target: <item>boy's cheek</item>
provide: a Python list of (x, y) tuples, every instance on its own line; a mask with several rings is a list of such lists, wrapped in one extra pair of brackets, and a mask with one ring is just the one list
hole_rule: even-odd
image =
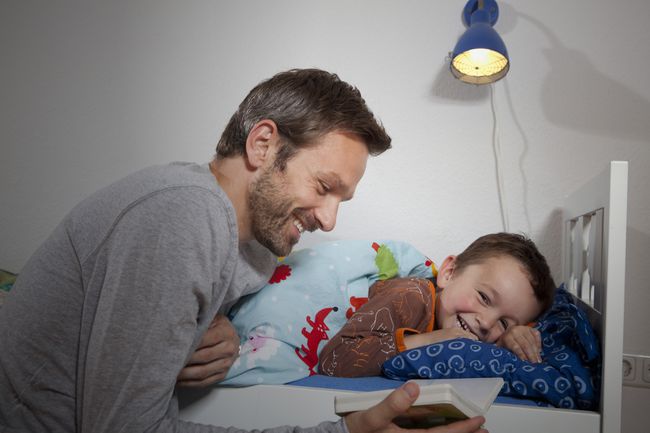
[(475, 313), (479, 311), (479, 307), (473, 299), (464, 298), (457, 301), (456, 305), (457, 307), (456, 309), (458, 313)]

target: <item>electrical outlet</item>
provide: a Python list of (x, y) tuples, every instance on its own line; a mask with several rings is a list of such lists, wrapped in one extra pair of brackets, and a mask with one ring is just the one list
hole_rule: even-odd
[(642, 371), (642, 380), (650, 386), (650, 357), (645, 357), (647, 358), (643, 358), (642, 363), (643, 370)]
[(635, 382), (636, 372), (636, 360), (633, 356), (627, 355), (623, 355), (623, 371), (622, 375), (624, 384), (632, 384)]
[(644, 387), (650, 388), (650, 356), (629, 354), (623, 354), (623, 386)]

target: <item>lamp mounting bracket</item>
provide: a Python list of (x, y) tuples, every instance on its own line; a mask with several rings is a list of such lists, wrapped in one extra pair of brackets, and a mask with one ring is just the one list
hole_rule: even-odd
[[(499, 13), (499, 9), (497, 4), (495, 0), (482, 0), (483, 8), (488, 11), (490, 25), (494, 25), (498, 18)], [(471, 22), (471, 16), (479, 7), (479, 0), (469, 0), (465, 6), (463, 10), (463, 16), (464, 22), (468, 27)]]

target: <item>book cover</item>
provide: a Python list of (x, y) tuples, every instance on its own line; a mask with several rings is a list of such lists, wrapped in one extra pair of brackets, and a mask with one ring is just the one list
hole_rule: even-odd
[[(407, 413), (394, 420), (395, 423), (403, 427), (426, 427), (444, 424), (457, 420), (485, 414), (502, 388), (503, 378), (470, 378), (472, 379), (425, 380), (427, 379), (413, 380), (421, 387), (419, 396)], [(393, 389), (364, 392), (346, 392), (335, 396), (335, 412), (340, 416), (353, 412), (370, 408), (384, 399)]]

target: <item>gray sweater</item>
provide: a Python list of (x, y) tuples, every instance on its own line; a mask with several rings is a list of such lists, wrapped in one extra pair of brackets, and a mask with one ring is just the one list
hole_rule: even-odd
[[(206, 165), (178, 163), (141, 170), (94, 194), (74, 208), (25, 266), (0, 313), (0, 431), (57, 432), (221, 432), (227, 429), (179, 421), (174, 391), (176, 377), (195, 349), (215, 314), (223, 312), (241, 296), (258, 290), (272, 272), (275, 261), (271, 254), (255, 242), (239, 247), (235, 212), (228, 198), (218, 185)], [(344, 424), (324, 423), (313, 429), (318, 432), (345, 432)], [(273, 431), (285, 432), (299, 429), (280, 427)]]

